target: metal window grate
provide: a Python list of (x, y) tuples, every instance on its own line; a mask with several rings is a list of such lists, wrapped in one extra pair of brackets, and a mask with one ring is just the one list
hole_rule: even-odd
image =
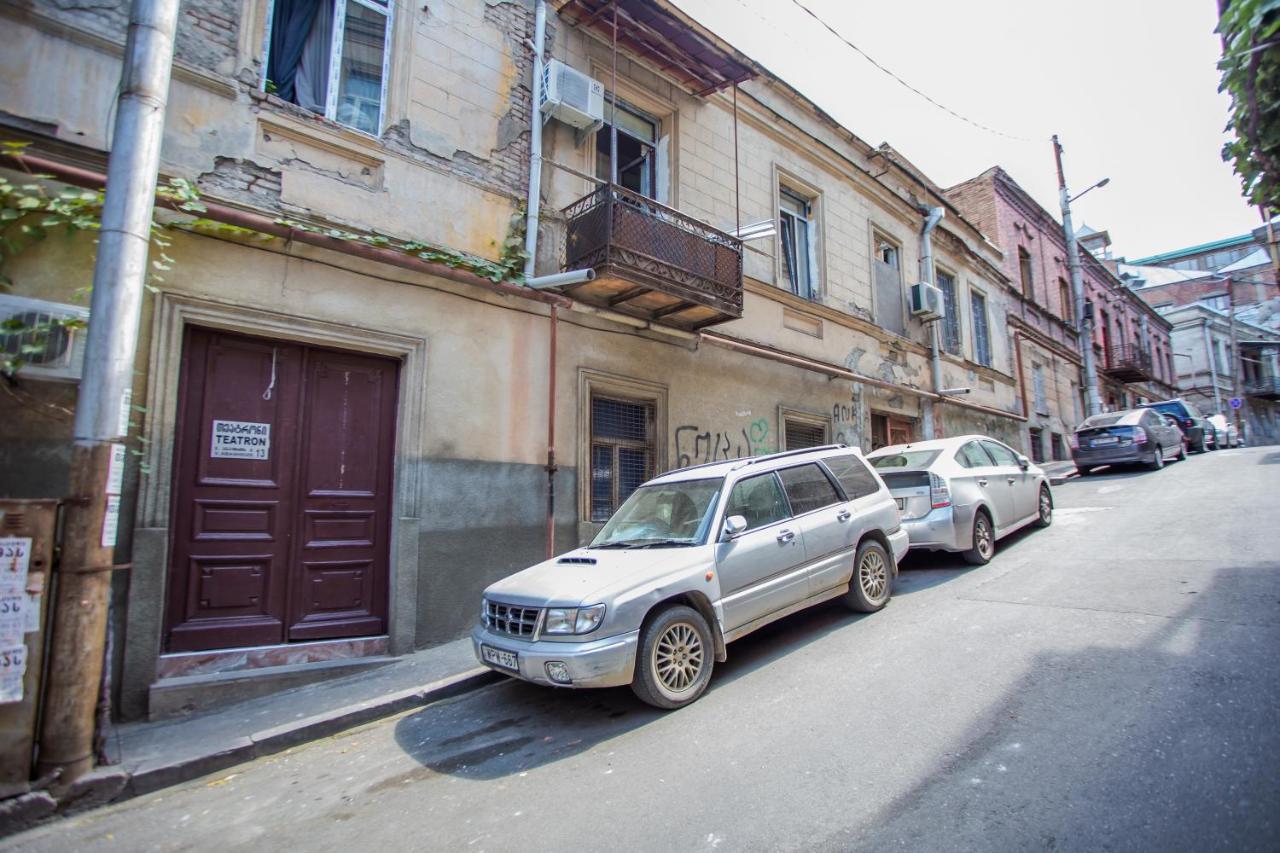
[(654, 452), (654, 407), (649, 403), (594, 396), (591, 401), (591, 480), (590, 515), (593, 522), (606, 521), (623, 501), (637, 488), (652, 476)]
[(541, 615), (541, 609), (517, 606), (485, 600), (485, 624), (493, 632), (519, 638), (533, 639), (538, 626), (538, 622)]
[(786, 420), (784, 424), (785, 436), (785, 450), (791, 450), (822, 446), (827, 443), (825, 428), (820, 425), (790, 420)]

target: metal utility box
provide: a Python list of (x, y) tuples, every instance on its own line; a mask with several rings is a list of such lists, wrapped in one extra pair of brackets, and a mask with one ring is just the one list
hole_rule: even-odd
[(0, 799), (26, 792), (29, 785), (38, 718), (47, 633), (51, 571), (53, 567), (58, 504), (56, 500), (4, 500), (0, 501)]

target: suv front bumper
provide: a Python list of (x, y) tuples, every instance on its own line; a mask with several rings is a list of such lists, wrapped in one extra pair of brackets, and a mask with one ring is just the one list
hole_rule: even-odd
[[(539, 684), (552, 686), (590, 688), (630, 685), (633, 678), (639, 630), (585, 642), (544, 641), (521, 642), (501, 634), (491, 632), (482, 625), (477, 625), (472, 632), (473, 651), (480, 663), (496, 672)], [(484, 660), (481, 650), (482, 645), (516, 655), (519, 671), (506, 668)], [(563, 663), (571, 679), (570, 683), (555, 682), (547, 675), (546, 664), (553, 661)]]

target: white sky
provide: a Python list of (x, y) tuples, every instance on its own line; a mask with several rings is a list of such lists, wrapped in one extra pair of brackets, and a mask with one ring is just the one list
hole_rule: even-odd
[(1217, 93), (1219, 52), (1214, 0), (1080, 0), (1070, 5), (1031, 0), (800, 0), (845, 37), (929, 97), (974, 121), (1028, 141), (1008, 139), (968, 125), (912, 93), (843, 44), (789, 0), (675, 0), (689, 14), (800, 91), (870, 144), (890, 143), (945, 188), (999, 164), (1052, 213), (1059, 213), (1051, 135), (1057, 132), (1063, 144), (1068, 186), (1076, 193), (1104, 176), (1113, 180), (1073, 204), (1074, 221), (1109, 230), (1115, 254), (1135, 258), (1244, 233), (1260, 225), (1259, 213), (1242, 199), (1238, 179), (1220, 156), (1230, 99)]

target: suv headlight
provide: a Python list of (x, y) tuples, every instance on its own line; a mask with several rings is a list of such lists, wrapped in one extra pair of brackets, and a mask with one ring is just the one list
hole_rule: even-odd
[(603, 620), (606, 608), (603, 603), (594, 606), (579, 608), (551, 608), (547, 610), (542, 633), (551, 634), (586, 634), (596, 629)]

